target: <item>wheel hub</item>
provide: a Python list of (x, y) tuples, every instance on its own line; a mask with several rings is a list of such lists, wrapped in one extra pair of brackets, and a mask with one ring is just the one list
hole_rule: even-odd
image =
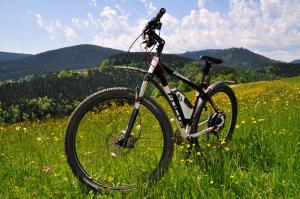
[(138, 138), (138, 137), (130, 135), (129, 136), (126, 144), (124, 146), (124, 137), (119, 137), (121, 138), (116, 139), (115, 144), (116, 147), (121, 148), (121, 147), (128, 148), (134, 148), (134, 145)]
[(220, 129), (224, 127), (225, 121), (225, 114), (223, 112), (215, 113), (217, 112), (213, 113), (209, 116), (208, 121), (208, 127), (216, 127)]

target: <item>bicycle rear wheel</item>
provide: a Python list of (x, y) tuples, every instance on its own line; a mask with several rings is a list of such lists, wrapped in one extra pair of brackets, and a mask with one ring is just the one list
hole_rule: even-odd
[(127, 147), (118, 147), (115, 142), (123, 136), (131, 114), (135, 100), (134, 91), (124, 88), (114, 88), (101, 91), (89, 97), (79, 105), (73, 113), (71, 117), (67, 128), (65, 140), (65, 149), (67, 156), (68, 162), (74, 174), (78, 177), (80, 181), (87, 185), (94, 190), (99, 191), (104, 189), (119, 190), (127, 190), (136, 186), (137, 184), (149, 181), (154, 181), (162, 177), (170, 163), (173, 151), (172, 130), (170, 123), (165, 113), (162, 109), (155, 101), (150, 98), (145, 96), (140, 108), (138, 116), (136, 120), (129, 139)]
[[(198, 137), (198, 141), (203, 144), (203, 143), (209, 148), (226, 147), (232, 138), (237, 118), (237, 101), (234, 93), (231, 88), (226, 85), (221, 85), (208, 91), (207, 95), (211, 98), (213, 102), (219, 110), (220, 114), (216, 112), (209, 101), (202, 99), (203, 101), (201, 105), (198, 109), (195, 115), (195, 122), (193, 126), (193, 132), (197, 133), (202, 131), (208, 128), (217, 125), (221, 127), (211, 132), (205, 134)], [(223, 125), (219, 125), (223, 123)]]

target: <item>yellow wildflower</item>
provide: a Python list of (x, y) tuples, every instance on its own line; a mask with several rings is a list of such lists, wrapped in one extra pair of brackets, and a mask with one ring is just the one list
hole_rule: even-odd
[(226, 142), (223, 138), (221, 141), (221, 145), (227, 144), (226, 143)]
[(108, 175), (107, 180), (110, 184), (113, 180), (113, 177), (109, 176)]

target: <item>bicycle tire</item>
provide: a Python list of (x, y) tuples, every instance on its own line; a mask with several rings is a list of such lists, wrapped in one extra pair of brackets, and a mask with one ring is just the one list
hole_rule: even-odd
[[(231, 115), (229, 127), (227, 132), (223, 141), (227, 145), (232, 139), (237, 119), (238, 108), (237, 101), (236, 97), (233, 90), (228, 86), (226, 84), (222, 84), (212, 89), (207, 91), (207, 95), (211, 98), (220, 93), (223, 93), (229, 98), (231, 106)], [(197, 108), (195, 112), (194, 121), (192, 126), (192, 130), (193, 134), (198, 132), (198, 127), (201, 115), (203, 115), (205, 106), (207, 106), (208, 100), (204, 99), (202, 99), (202, 100)]]
[[(120, 99), (127, 100), (134, 103), (135, 97), (135, 93), (133, 90), (126, 88), (119, 87), (115, 88), (105, 89), (94, 94), (85, 99), (74, 111), (71, 116), (66, 130), (65, 141), (65, 152), (67, 157), (67, 161), (74, 175), (85, 185), (95, 191), (110, 190), (117, 190), (126, 191), (136, 186), (136, 184), (121, 185), (119, 184), (112, 184), (94, 179), (85, 169), (84, 166), (78, 157), (79, 149), (76, 149), (76, 136), (80, 124), (87, 113), (98, 104), (106, 102), (112, 99)], [(151, 112), (158, 121), (163, 134), (163, 150), (159, 162), (147, 177), (143, 179), (142, 183), (153, 182), (161, 178), (165, 173), (171, 161), (174, 145), (172, 138), (173, 134), (172, 128), (169, 120), (165, 112), (160, 105), (148, 96), (144, 96), (141, 106), (143, 106)], [(105, 171), (100, 174), (105, 176)], [(109, 168), (114, 166), (113, 163)], [(140, 181), (136, 182), (140, 184)]]

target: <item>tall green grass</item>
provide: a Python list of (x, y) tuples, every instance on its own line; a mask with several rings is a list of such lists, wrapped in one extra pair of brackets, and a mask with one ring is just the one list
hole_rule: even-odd
[[(195, 154), (191, 156), (191, 163), (187, 164), (182, 161), (187, 146), (176, 146), (172, 163), (167, 173), (162, 180), (151, 186), (141, 185), (129, 192), (113, 192), (102, 194), (93, 193), (80, 184), (73, 175), (66, 162), (63, 139), (68, 118), (52, 119), (44, 121), (19, 123), (12, 125), (0, 124), (0, 198), (112, 198), (300, 198), (300, 81), (300, 77), (282, 80), (238, 85), (234, 87), (239, 103), (238, 123), (232, 141), (226, 151), (202, 144), (207, 155), (206, 162)], [(174, 129), (176, 124), (172, 122)]]

